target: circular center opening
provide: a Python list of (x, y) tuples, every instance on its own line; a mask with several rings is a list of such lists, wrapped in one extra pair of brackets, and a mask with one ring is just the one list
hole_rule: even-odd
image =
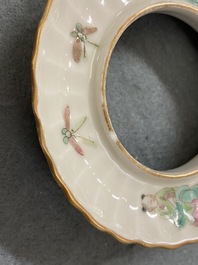
[(169, 16), (160, 14), (150, 14), (140, 18), (129, 27), (125, 31), (119, 40), (112, 54), (108, 70), (106, 84), (106, 93), (109, 115), (116, 134), (124, 147), (137, 161), (150, 168), (162, 171), (176, 168), (186, 163), (194, 157), (198, 152), (198, 76), (197, 72), (198, 66), (198, 35), (191, 27), (179, 20)]

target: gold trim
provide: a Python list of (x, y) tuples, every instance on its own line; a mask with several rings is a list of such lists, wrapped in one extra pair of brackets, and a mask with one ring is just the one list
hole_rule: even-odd
[(32, 68), (32, 104), (35, 117), (38, 134), (39, 139), (41, 147), (45, 155), (51, 171), (56, 181), (63, 191), (67, 198), (73, 206), (77, 208), (92, 225), (101, 231), (106, 232), (111, 235), (119, 241), (126, 244), (138, 244), (149, 248), (160, 247), (170, 249), (175, 249), (184, 245), (198, 242), (198, 240), (191, 240), (174, 245), (170, 244), (157, 244), (147, 243), (142, 240), (129, 240), (125, 238), (120, 236), (111, 230), (106, 228), (97, 222), (83, 207), (75, 198), (74, 196), (63, 181), (50, 154), (45, 142), (44, 132), (43, 131), (41, 122), (39, 117), (37, 108), (38, 102), (38, 92), (36, 78), (36, 65), (38, 54), (40, 39), (42, 30), (47, 19), (52, 5), (55, 0), (48, 0), (48, 2), (43, 16), (38, 28), (34, 49), (33, 53)]
[[(121, 27), (118, 31), (112, 42), (105, 62), (103, 74), (102, 79), (102, 92), (103, 102), (104, 102), (102, 107), (104, 115), (109, 131), (113, 132), (116, 134), (113, 127), (109, 114), (107, 105), (106, 90), (106, 84), (107, 72), (110, 59), (114, 48), (119, 39), (128, 26), (129, 26), (139, 18), (152, 12), (159, 11), (162, 9), (166, 8), (175, 7), (183, 9), (188, 9), (189, 11), (196, 12), (198, 16), (198, 8), (194, 8), (190, 5), (184, 4), (178, 4), (170, 3), (162, 4), (164, 3), (160, 4), (156, 4), (152, 6), (146, 8), (137, 13), (133, 16), (128, 19)], [(117, 145), (127, 158), (142, 170), (147, 173), (151, 174), (151, 175), (163, 178), (174, 178), (176, 179), (194, 176), (194, 175), (198, 174), (198, 169), (188, 173), (182, 174), (171, 174), (150, 169), (139, 162), (127, 151), (123, 145), (120, 140), (117, 140)]]

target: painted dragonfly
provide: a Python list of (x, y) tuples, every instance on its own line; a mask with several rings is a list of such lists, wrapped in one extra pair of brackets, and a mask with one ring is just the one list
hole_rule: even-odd
[(79, 23), (77, 23), (75, 28), (71, 33), (71, 34), (75, 39), (74, 43), (73, 44), (73, 57), (75, 62), (78, 63), (80, 62), (80, 59), (82, 54), (82, 50), (83, 50), (84, 58), (86, 57), (86, 43), (88, 43), (95, 46), (95, 47), (99, 47), (100, 46), (96, 44), (92, 42), (91, 42), (87, 39), (87, 35), (91, 34), (97, 31), (97, 28), (95, 27), (84, 27)]
[(94, 144), (94, 142), (90, 140), (80, 136), (76, 134), (84, 124), (86, 122), (87, 118), (88, 117), (84, 117), (82, 121), (79, 126), (75, 129), (70, 129), (70, 108), (68, 105), (65, 109), (65, 128), (62, 129), (62, 134), (64, 135), (63, 142), (66, 144), (70, 143), (73, 147), (77, 153), (83, 156), (85, 154), (80, 146), (77, 141), (77, 138), (80, 138), (85, 141), (90, 143)]

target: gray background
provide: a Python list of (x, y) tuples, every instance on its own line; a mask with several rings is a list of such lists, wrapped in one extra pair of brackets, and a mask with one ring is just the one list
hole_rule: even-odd
[(178, 20), (165, 16), (157, 14), (152, 14), (140, 19), (128, 28), (122, 36), (112, 56), (107, 81), (107, 98), (109, 105), (109, 110), (114, 128), (127, 150), (141, 162), (150, 167), (156, 169), (169, 169), (178, 167), (188, 161), (198, 153), (198, 110), (197, 106), (198, 98), (198, 35), (189, 26)]
[[(29, 265), (96, 264), (112, 265), (121, 264), (197, 264), (198, 257), (197, 244), (186, 246), (175, 251), (160, 249), (146, 249), (140, 246), (124, 245), (118, 242), (110, 236), (99, 231), (92, 227), (77, 210), (73, 208), (65, 198), (62, 192), (53, 179), (38, 142), (31, 105), (31, 56), (36, 29), (47, 0), (0, 0), (0, 126), (0, 237), (0, 264), (5, 265), (15, 264), (20, 265), (31, 264)], [(160, 169), (174, 167), (185, 162), (197, 153), (198, 145), (198, 112), (197, 108), (198, 92), (197, 88), (198, 78), (197, 72), (198, 62), (198, 54), (197, 50), (198, 38), (189, 28), (178, 21), (161, 15), (151, 15), (134, 24), (123, 36), (115, 50), (111, 61), (107, 83), (107, 93), (111, 117), (117, 133), (130, 152), (146, 165)]]

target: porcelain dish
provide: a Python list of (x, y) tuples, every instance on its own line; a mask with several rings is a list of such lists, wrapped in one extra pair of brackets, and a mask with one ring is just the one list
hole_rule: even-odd
[(179, 168), (170, 171), (162, 172), (152, 170), (138, 163), (124, 148), (115, 133), (109, 117), (106, 99), (105, 85), (108, 65), (113, 48), (126, 28), (141, 16), (154, 12), (159, 12), (172, 15), (186, 22), (196, 30), (198, 30), (198, 7), (195, 1), (188, 1), (176, 0), (172, 1), (146, 0), (49, 0), (43, 17), (38, 30), (33, 59), (33, 107), (36, 119), (40, 143), (47, 158), (54, 177), (73, 205), (79, 209), (95, 227), (109, 233), (124, 243), (137, 243), (149, 247), (155, 247), (176, 248), (188, 243), (198, 242), (198, 156)]

